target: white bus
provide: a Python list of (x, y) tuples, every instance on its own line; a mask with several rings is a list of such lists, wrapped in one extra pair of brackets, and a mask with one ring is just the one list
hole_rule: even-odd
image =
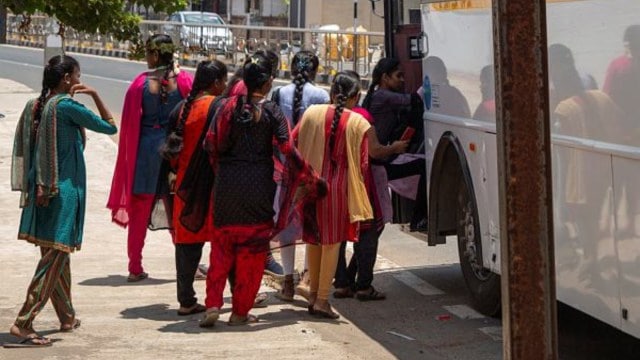
[[(558, 300), (640, 339), (640, 42), (640, 0), (548, 0), (546, 5), (548, 31), (551, 117), (554, 224), (557, 296)], [(461, 266), (474, 306), (484, 314), (495, 315), (500, 311), (500, 230), (493, 64), (493, 40), (491, 0), (436, 1), (430, 0), (404, 0), (404, 8), (420, 9), (422, 30), (428, 39), (428, 52), (422, 62), (423, 74), (430, 79), (430, 109), (424, 113), (429, 215), (428, 242), (432, 245), (444, 244), (450, 235), (457, 235)]]

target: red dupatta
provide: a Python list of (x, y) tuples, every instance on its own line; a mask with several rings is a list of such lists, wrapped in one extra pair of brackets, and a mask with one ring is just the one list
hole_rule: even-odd
[[(142, 109), (143, 88), (148, 72), (144, 72), (136, 77), (129, 87), (125, 96), (120, 127), (120, 131), (118, 151), (107, 207), (112, 210), (112, 222), (126, 228), (129, 222), (130, 202), (132, 191), (140, 132)], [(182, 70), (176, 77), (177, 86), (182, 97), (186, 98), (191, 90), (193, 76)]]

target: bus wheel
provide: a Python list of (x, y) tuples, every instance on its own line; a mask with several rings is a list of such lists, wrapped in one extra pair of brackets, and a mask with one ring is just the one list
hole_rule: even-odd
[(461, 182), (457, 199), (457, 225), (458, 247), (461, 268), (466, 284), (471, 296), (473, 307), (481, 313), (488, 316), (496, 316), (500, 315), (501, 291), (501, 283), (499, 275), (482, 266), (482, 247), (477, 208), (475, 200), (465, 184)]

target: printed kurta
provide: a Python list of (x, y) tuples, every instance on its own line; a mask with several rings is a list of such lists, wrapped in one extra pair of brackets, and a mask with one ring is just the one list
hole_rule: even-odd
[[(178, 157), (176, 163), (177, 170), (176, 177), (175, 189), (179, 189), (182, 184), (193, 154), (197, 146), (203, 146), (199, 141), (207, 123), (207, 117), (210, 105), (215, 98), (212, 96), (204, 96), (197, 99), (192, 102), (190, 111), (184, 126), (183, 144), (183, 148)], [(206, 216), (204, 226), (196, 233), (191, 232), (184, 227), (180, 221), (180, 215), (185, 205), (184, 201), (179, 196), (175, 196), (173, 206), (173, 216), (175, 235), (174, 239), (175, 243), (197, 243), (211, 240), (213, 229), (212, 216)], [(208, 196), (211, 194), (202, 194), (202, 196)]]
[(361, 145), (366, 139), (365, 135), (370, 127), (369, 123), (360, 115), (345, 109), (336, 128), (333, 153), (330, 153), (329, 142), (334, 111), (334, 107), (330, 105), (316, 105), (310, 107), (304, 114), (300, 121), (299, 128), (294, 129), (294, 140), (297, 136), (298, 146), (304, 158), (316, 169), (320, 169), (320, 176), (327, 180), (329, 189), (326, 197), (318, 201), (316, 205), (316, 213), (322, 245), (328, 245), (346, 241), (357, 241), (358, 235), (358, 222), (371, 219), (373, 215), (370, 202), (364, 184), (364, 177), (368, 156), (366, 148)]
[[(45, 207), (35, 206), (35, 183), (36, 171), (34, 165), (30, 166), (29, 183), (30, 200), (23, 209), (20, 224), (18, 238), (22, 239), (43, 247), (48, 247), (67, 252), (71, 252), (81, 248), (85, 213), (86, 191), (86, 171), (83, 153), (83, 140), (81, 128), (107, 134), (115, 134), (117, 130), (115, 126), (108, 123), (81, 104), (70, 98), (65, 98), (59, 101), (55, 109), (58, 176), (58, 195), (50, 199), (49, 205)], [(43, 118), (43, 122), (52, 120)], [(24, 110), (31, 111), (31, 107)], [(38, 150), (34, 148), (33, 153)]]

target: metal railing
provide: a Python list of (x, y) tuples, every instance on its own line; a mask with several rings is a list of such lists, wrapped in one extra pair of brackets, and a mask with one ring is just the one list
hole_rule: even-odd
[[(242, 63), (247, 55), (257, 50), (271, 50), (279, 54), (281, 60), (280, 67), (282, 71), (287, 72), (293, 55), (301, 49), (313, 51), (320, 59), (319, 77), (327, 79), (337, 72), (344, 70), (354, 70), (364, 77), (368, 76), (378, 59), (384, 56), (384, 33), (380, 32), (354, 31), (232, 25), (216, 25), (197, 23), (186, 25), (182, 23), (161, 21), (141, 21), (140, 28), (144, 37), (157, 33), (164, 33), (170, 35), (178, 47), (178, 54), (182, 63), (192, 65), (201, 60), (216, 58), (225, 62), (233, 68)], [(109, 34), (94, 34), (82, 33), (67, 27), (65, 31), (65, 46), (67, 51), (126, 57), (130, 46), (129, 42), (118, 42)], [(26, 46), (43, 47), (46, 35), (57, 31), (55, 20), (42, 16), (32, 16), (30, 26), (21, 28), (23, 16), (9, 14), (7, 21), (7, 42)]]

